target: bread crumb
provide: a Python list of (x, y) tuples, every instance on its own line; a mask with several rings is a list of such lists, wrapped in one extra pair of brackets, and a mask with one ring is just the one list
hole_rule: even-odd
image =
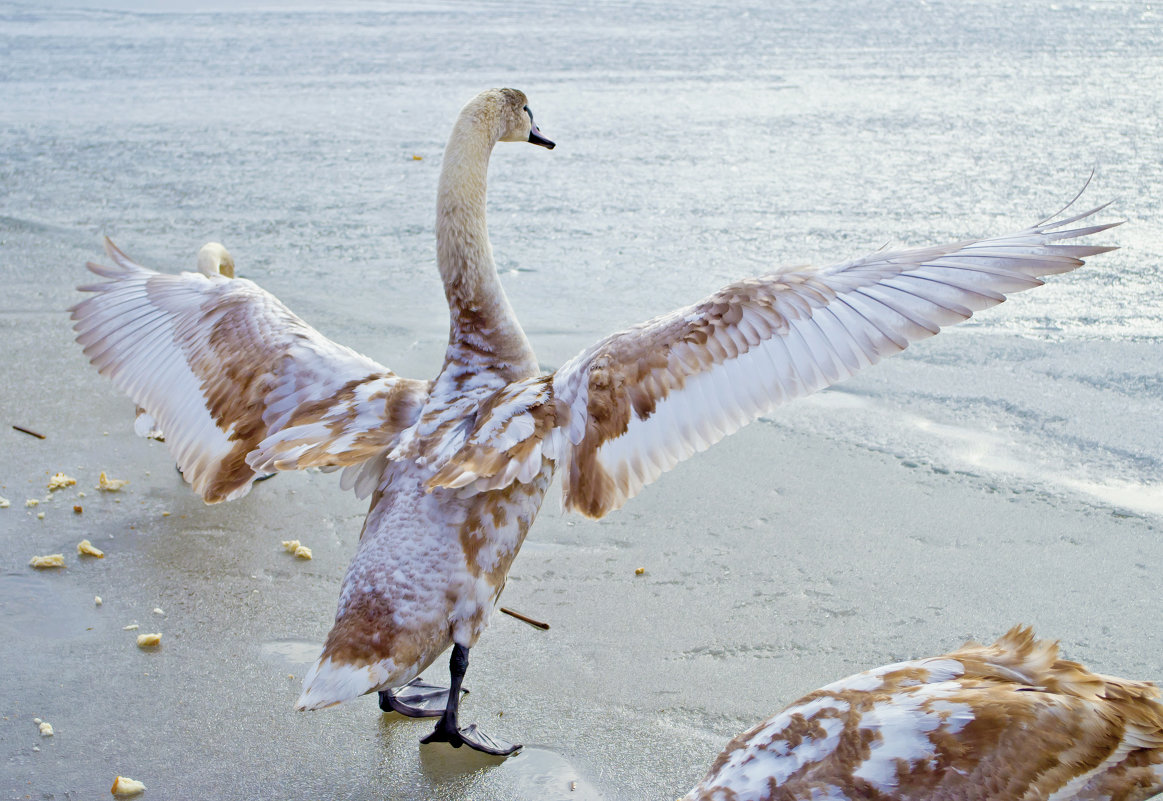
[(25, 502), (25, 507), (30, 508), (35, 507), (39, 505), (39, 499), (27, 499)]
[(0, 496), (0, 508), (8, 508), (10, 505), (10, 501)]
[(100, 606), (104, 603), (103, 602), (102, 598), (99, 596), (95, 596), (94, 598), (94, 602), (95, 606)]
[(116, 796), (129, 796), (143, 793), (146, 789), (145, 785), (141, 782), (126, 777), (118, 776), (115, 779), (111, 789), (111, 793)]
[(46, 721), (41, 721), (39, 724), (39, 732), (42, 737), (50, 737), (54, 736), (54, 731), (52, 725)]
[(38, 512), (36, 516), (36, 518), (41, 520), (45, 519), (45, 513), (43, 512)]
[(137, 635), (137, 646), (140, 648), (150, 648), (159, 646), (161, 641), (162, 633), (149, 633)]
[(108, 492), (115, 492), (120, 490), (130, 482), (127, 480), (108, 478), (106, 473), (102, 471), (99, 476), (99, 482), (96, 488), (101, 491)]
[(135, 623), (123, 627), (123, 630), (128, 631), (134, 631), (139, 628), (139, 624)]
[(44, 721), (38, 717), (37, 717), (33, 719), (34, 724), (38, 725)]
[(86, 495), (84, 491), (79, 491), (78, 494), (78, 498), (82, 498), (86, 497)]
[(301, 559), (308, 560), (313, 558), (311, 549), (301, 544), (299, 540), (292, 540), (288, 541), (282, 541), (282, 545), (286, 551)]
[(160, 608), (155, 607), (152, 611), (155, 614), (161, 616), (165, 616), (165, 612)]
[(643, 575), (646, 571), (644, 567), (638, 567), (635, 571), (636, 576), (637, 575)]
[(41, 569), (63, 567), (65, 566), (63, 554), (57, 554), (35, 556), (30, 560), (29, 565), (34, 568)]
[(83, 513), (83, 507), (80, 505), (74, 505), (73, 508), (74, 513), (79, 514)]
[(76, 479), (66, 475), (61, 472), (57, 472), (51, 477), (47, 487), (50, 492), (76, 485)]
[(92, 545), (92, 543), (87, 539), (83, 539), (77, 546), (77, 551), (79, 555), (85, 555), (99, 558), (104, 558), (104, 552)]

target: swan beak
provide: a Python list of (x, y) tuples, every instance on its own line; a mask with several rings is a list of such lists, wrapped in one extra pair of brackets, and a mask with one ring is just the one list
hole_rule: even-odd
[(528, 142), (544, 147), (551, 150), (555, 147), (555, 143), (541, 135), (538, 127), (534, 124), (531, 129), (528, 140)]

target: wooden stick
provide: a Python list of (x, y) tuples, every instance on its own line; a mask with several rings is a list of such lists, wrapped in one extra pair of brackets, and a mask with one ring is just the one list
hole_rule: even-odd
[(12, 428), (23, 433), (30, 435), (42, 440), (46, 439), (46, 436), (26, 428), (13, 424)]
[(536, 628), (543, 630), (549, 630), (550, 627), (548, 623), (541, 622), (507, 608), (501, 607), (500, 611), (526, 623)]

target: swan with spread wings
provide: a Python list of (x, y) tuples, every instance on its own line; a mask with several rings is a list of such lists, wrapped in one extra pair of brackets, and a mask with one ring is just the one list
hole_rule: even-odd
[[(519, 748), (458, 723), (460, 684), (473, 646), (486, 627), (509, 570), (557, 469), (562, 472), (566, 507), (594, 519), (620, 507), (660, 474), (784, 402), (826, 387), (1017, 292), (1041, 285), (1041, 276), (1075, 269), (1109, 247), (1063, 243), (1111, 227), (1080, 222), (1094, 212), (1041, 223), (1009, 235), (918, 249), (882, 252), (827, 268), (786, 270), (732, 284), (697, 303), (611, 335), (544, 376), (497, 276), (486, 225), (486, 180), (490, 155), (497, 141), (522, 141), (553, 148), (535, 125), (524, 93), (504, 88), (483, 92), (461, 110), (445, 151), (436, 204), (437, 260), (450, 310), (450, 336), (443, 365), (434, 380), (410, 379), (324, 337), (251, 281), (197, 273), (166, 275), (138, 265), (107, 241), (112, 266), (88, 265), (104, 281), (81, 288), (91, 295), (72, 309), (78, 341), (94, 365), (156, 420), (184, 477), (208, 503), (241, 497), (262, 472), (312, 467), (343, 468), (341, 485), (372, 498), (357, 550), (343, 581), (335, 622), (320, 657), (306, 677), (298, 708), (320, 709), (378, 690), (385, 709), (441, 718), (427, 741), (444, 741), (502, 755)], [(451, 688), (441, 691), (413, 680), (451, 645)]]

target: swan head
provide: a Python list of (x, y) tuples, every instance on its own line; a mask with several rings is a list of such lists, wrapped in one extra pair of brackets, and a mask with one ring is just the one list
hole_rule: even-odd
[(513, 142), (527, 142), (551, 149), (555, 148), (555, 143), (543, 136), (535, 123), (525, 94), (518, 90), (506, 88), (487, 90), (470, 102), (470, 106), (478, 105), (481, 111), (493, 118), (498, 141)]
[(200, 249), (197, 258), (197, 271), (209, 276), (220, 275), (230, 278), (235, 278), (233, 258), (224, 246), (216, 242), (209, 242)]

